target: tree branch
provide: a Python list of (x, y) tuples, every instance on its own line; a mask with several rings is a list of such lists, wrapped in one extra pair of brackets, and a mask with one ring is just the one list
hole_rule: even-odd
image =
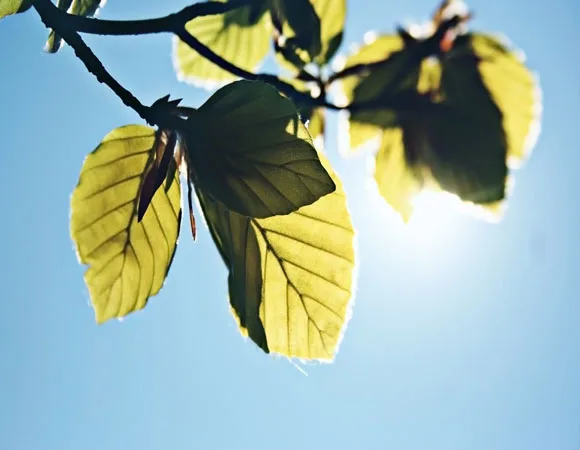
[(230, 0), (229, 2), (209, 1), (194, 4), (184, 8), (180, 11), (163, 17), (140, 20), (106, 20), (93, 18), (89, 18), (67, 13), (63, 11), (59, 10), (60, 15), (66, 16), (67, 26), (77, 32), (102, 35), (135, 35), (152, 34), (168, 32), (174, 32), (184, 27), (186, 23), (198, 17), (222, 14), (252, 4), (254, 0)]
[[(341, 106), (328, 102), (324, 96), (314, 97), (307, 92), (299, 91), (291, 84), (271, 74), (250, 72), (224, 59), (192, 35), (185, 27), (186, 23), (198, 17), (225, 13), (251, 4), (254, 0), (232, 0), (228, 2), (208, 1), (191, 5), (176, 13), (159, 18), (130, 21), (108, 20), (89, 18), (69, 14), (59, 9), (49, 0), (30, 0), (47, 27), (55, 30), (71, 47), (90, 73), (107, 86), (129, 107), (135, 111), (149, 124), (167, 128), (183, 130), (186, 122), (179, 117), (159, 108), (144, 105), (129, 91), (122, 86), (104, 67), (98, 58), (80, 37), (79, 33), (86, 33), (104, 35), (136, 35), (169, 32), (174, 34), (196, 52), (219, 67), (238, 77), (250, 80), (267, 82), (289, 97), (300, 107), (321, 107), (336, 111), (343, 110), (356, 111), (378, 109), (390, 109), (400, 112), (408, 112), (419, 107), (436, 107), (426, 96), (408, 92), (400, 93), (391, 98), (384, 98)], [(349, 74), (339, 73), (329, 79), (328, 83)]]
[(59, 9), (49, 0), (30, 0), (33, 6), (41, 17), (41, 19), (46, 26), (55, 30), (71, 47), (90, 73), (94, 75), (98, 81), (108, 86), (122, 101), (127, 106), (131, 108), (143, 119), (151, 125), (155, 124), (165, 128), (181, 128), (183, 120), (166, 114), (160, 114), (153, 108), (143, 105), (130, 91), (125, 88), (107, 71), (98, 58), (85, 43), (77, 32), (68, 25), (69, 15), (64, 13)]

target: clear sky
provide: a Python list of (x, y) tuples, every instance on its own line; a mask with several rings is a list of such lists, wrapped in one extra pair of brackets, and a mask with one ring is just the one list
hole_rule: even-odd
[[(423, 211), (413, 228), (405, 229), (367, 191), (367, 159), (343, 160), (337, 153), (334, 120), (326, 150), (345, 183), (358, 236), (360, 269), (354, 314), (334, 365), (307, 366), (307, 377), (284, 359), (269, 357), (240, 336), (226, 304), (226, 271), (206, 229), (201, 230), (195, 245), (184, 231), (171, 272), (161, 294), (151, 300), (147, 308), (123, 321), (97, 326), (69, 235), (69, 200), (84, 158), (113, 127), (139, 122), (138, 117), (92, 77), (67, 47), (55, 56), (42, 52), (46, 31), (33, 11), (0, 21), (0, 134), (2, 138), (0, 248), (0, 449), (5, 450), (127, 450), (244, 449), (259, 450), (321, 449), (352, 450), (580, 450), (580, 207), (578, 202), (580, 61), (575, 54), (580, 38), (580, 4), (577, 0), (527, 1), (471, 1), (476, 17), (472, 28), (503, 32), (527, 54), (530, 66), (539, 73), (544, 95), (543, 132), (530, 160), (516, 175), (516, 186), (505, 221), (495, 226), (462, 216), (430, 217)], [(170, 57), (170, 36), (130, 38), (91, 37), (87, 39), (112, 73), (146, 103), (170, 92), (196, 107), (208, 94), (176, 81)], [(436, 1), (351, 0), (344, 48), (360, 40), (367, 29), (391, 32), (398, 21), (427, 18), (436, 6)], [(131, 18), (165, 14), (186, 5), (187, 1), (110, 0), (101, 17)]]

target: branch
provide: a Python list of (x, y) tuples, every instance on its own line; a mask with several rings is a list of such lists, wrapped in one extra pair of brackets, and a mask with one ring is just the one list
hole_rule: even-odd
[(252, 4), (254, 0), (230, 0), (229, 2), (209, 1), (194, 4), (184, 8), (181, 11), (158, 18), (139, 20), (108, 20), (89, 18), (67, 13), (63, 11), (59, 10), (59, 12), (62, 16), (66, 16), (66, 23), (68, 27), (82, 33), (96, 34), (101, 35), (139, 35), (169, 32), (174, 32), (184, 27), (186, 23), (198, 17), (222, 14)]
[[(224, 59), (192, 35), (185, 27), (186, 23), (198, 17), (225, 13), (251, 4), (254, 0), (230, 0), (229, 2), (209, 1), (194, 4), (176, 13), (158, 18), (132, 21), (106, 20), (83, 17), (66, 13), (58, 8), (49, 0), (30, 0), (46, 26), (55, 30), (71, 47), (90, 73), (94, 75), (98, 81), (106, 85), (129, 107), (138, 113), (140, 117), (151, 125), (155, 124), (163, 128), (184, 129), (184, 120), (152, 106), (145, 106), (129, 91), (122, 86), (104, 67), (98, 58), (84, 42), (78, 33), (106, 35), (136, 35), (169, 32), (174, 34), (196, 52), (219, 67), (238, 77), (249, 80), (262, 81), (271, 84), (301, 107), (321, 107), (336, 111), (345, 110), (354, 111), (378, 109), (390, 109), (401, 112), (408, 111), (418, 107), (430, 107), (435, 106), (424, 96), (417, 94), (411, 99), (409, 93), (405, 93), (405, 101), (401, 95), (390, 98), (386, 98), (340, 106), (327, 101), (325, 97), (313, 97), (309, 93), (297, 90), (293, 85), (271, 74), (260, 73), (256, 74), (248, 71)], [(347, 75), (343, 72), (336, 75), (326, 83)]]
[(59, 9), (49, 0), (30, 0), (33, 6), (41, 17), (41, 19), (46, 26), (55, 30), (70, 46), (74, 51), (76, 55), (83, 63), (89, 72), (95, 76), (98, 81), (108, 86), (122, 101), (127, 106), (131, 108), (143, 119), (151, 125), (156, 124), (164, 128), (181, 128), (181, 119), (164, 114), (157, 113), (155, 109), (144, 105), (129, 91), (125, 88), (107, 71), (98, 58), (85, 43), (77, 32), (68, 25), (69, 15), (64, 13)]
[(272, 74), (260, 73), (256, 74), (248, 71), (224, 59), (192, 35), (185, 27), (186, 23), (198, 17), (225, 13), (250, 4), (254, 0), (231, 0), (226, 3), (214, 1), (210, 1), (194, 4), (176, 13), (159, 18), (131, 21), (94, 19), (69, 14), (54, 8), (60, 16), (63, 25), (78, 32), (103, 35), (133, 35), (169, 32), (174, 34), (196, 52), (219, 67), (240, 78), (268, 82), (301, 106), (322, 107), (332, 110), (339, 110), (384, 109), (389, 108), (384, 99), (379, 102), (375, 101), (343, 106), (339, 106), (329, 102), (323, 97), (314, 98), (309, 93), (299, 91), (291, 84), (280, 79)]

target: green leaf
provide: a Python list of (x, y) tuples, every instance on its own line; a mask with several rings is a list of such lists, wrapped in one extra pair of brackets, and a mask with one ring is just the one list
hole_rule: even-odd
[(310, 0), (316, 14), (320, 21), (320, 38), (321, 48), (319, 54), (312, 58), (307, 51), (302, 50), (295, 45), (291, 45), (293, 40), (281, 47), (275, 54), (276, 59), (279, 64), (291, 72), (295, 72), (300, 70), (308, 63), (314, 62), (320, 66), (326, 65), (332, 58), (342, 43), (343, 31), (346, 15), (346, 0)]
[(334, 191), (334, 182), (322, 165), (306, 128), (300, 120), (293, 103), (268, 84), (256, 81), (237, 81), (222, 88), (208, 99), (189, 120), (189, 128), (186, 140), (188, 163), (193, 180), (199, 188), (237, 213), (252, 217), (266, 217), (289, 213), (309, 204)]
[[(393, 35), (384, 35), (363, 46), (354, 54), (347, 59), (342, 70), (347, 71), (353, 71), (353, 75), (343, 78), (340, 83), (341, 92), (344, 103), (378, 101), (382, 98), (395, 95), (405, 89), (411, 89), (415, 88), (419, 74), (419, 63), (412, 64), (413, 55), (404, 51), (404, 42), (401, 37)], [(364, 144), (371, 140), (380, 138), (383, 129), (397, 126), (398, 119), (394, 110), (386, 109), (365, 109), (354, 111), (348, 115), (350, 149), (354, 151), (360, 148)]]
[(163, 284), (174, 256), (179, 230), (181, 213), (179, 180), (176, 172), (174, 182), (164, 181), (165, 189), (157, 190), (141, 222), (137, 222), (137, 207), (139, 194), (147, 168), (155, 159), (154, 130), (146, 126), (130, 125), (112, 130), (96, 149), (85, 159), (78, 184), (73, 193), (71, 201), (71, 234), (81, 263), (89, 266), (84, 276), (95, 312), (97, 322), (102, 323), (112, 318), (125, 316), (144, 307), (150, 297), (158, 293)]
[(99, 9), (104, 4), (106, 0), (74, 0), (71, 8), (69, 13), (73, 14), (88, 17), (95, 15)]
[[(106, 1), (102, 0), (58, 0), (57, 4), (58, 8), (71, 14), (87, 17), (91, 17), (95, 15), (101, 6)], [(45, 50), (50, 53), (56, 53), (62, 46), (62, 38), (56, 34), (53, 30), (50, 30), (48, 39), (45, 45)]]
[[(271, 26), (268, 15), (263, 13), (267, 10), (264, 1), (223, 14), (195, 18), (186, 24), (186, 30), (224, 59), (248, 71), (256, 71), (267, 54), (270, 47), (271, 31)], [(187, 45), (176, 37), (174, 41), (174, 49), (173, 53), (174, 65), (180, 80), (204, 87), (212, 88), (238, 78), (201, 56)]]
[(250, 337), (263, 351), (304, 359), (333, 360), (350, 315), (355, 266), (354, 233), (341, 183), (322, 155), (322, 161), (337, 185), (337, 190), (312, 204), (287, 215), (261, 219), (244, 217), (229, 210), (222, 204), (213, 200), (198, 189), (199, 200), (212, 236), (229, 271), (228, 282), (231, 307), (242, 334)]
[[(541, 94), (539, 84), (535, 76), (525, 65), (522, 57), (494, 37), (480, 34), (471, 34), (469, 41), (471, 47), (479, 59), (478, 68), (482, 79), (494, 101), (502, 113), (503, 118), (502, 122), (507, 142), (507, 154), (512, 163), (521, 163), (526, 159), (536, 142), (540, 128), (541, 106)], [(461, 41), (457, 50), (461, 51)]]
[[(62, 38), (58, 35), (52, 29), (49, 31), (49, 35), (45, 46), (45, 50), (49, 53), (56, 53), (62, 46), (63, 42)], [(68, 11), (71, 5), (73, 0), (57, 0), (57, 7), (64, 11)]]
[(481, 204), (497, 202), (505, 197), (505, 184), (508, 173), (507, 162), (507, 143), (503, 125), (503, 116), (486, 86), (479, 71), (478, 59), (470, 43), (471, 39), (469, 35), (463, 38), (468, 42), (458, 44), (466, 47), (442, 59), (440, 94), (446, 107), (437, 114), (429, 114), (425, 116), (429, 144), (427, 153), (422, 157), (431, 170), (433, 176), (443, 190), (454, 193), (465, 201)]
[(308, 123), (307, 127), (311, 137), (314, 141), (317, 138), (324, 138), (325, 124), (325, 110), (322, 108), (314, 108), (310, 113), (308, 119)]
[(306, 51), (312, 60), (322, 51), (321, 32), (321, 21), (313, 5), (310, 0), (272, 0), (271, 8), (272, 12), (282, 24), (282, 33), (290, 44), (302, 49)]
[(27, 0), (0, 0), (0, 19), (6, 16), (21, 13), (27, 11), (31, 7), (31, 3)]
[(321, 37), (322, 49), (320, 53), (313, 61), (322, 66), (328, 63), (336, 53), (342, 42), (347, 9), (346, 0), (311, 0), (318, 16), (321, 22)]
[(382, 131), (381, 144), (376, 155), (374, 177), (380, 194), (406, 224), (409, 220), (413, 211), (412, 200), (421, 190), (423, 186), (416, 170), (411, 167), (407, 159), (405, 152), (403, 128), (395, 128)]

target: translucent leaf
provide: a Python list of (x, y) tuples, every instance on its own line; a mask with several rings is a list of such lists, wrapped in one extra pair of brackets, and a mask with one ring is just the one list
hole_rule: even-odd
[(507, 153), (512, 162), (521, 163), (527, 156), (536, 142), (540, 126), (541, 102), (539, 85), (534, 75), (526, 66), (521, 56), (508, 48), (496, 38), (487, 35), (473, 34), (470, 40), (471, 46), (479, 59), (478, 68), (484, 83), (503, 115), (503, 126), (507, 142)]
[[(104, 4), (106, 0), (58, 0), (57, 4), (58, 8), (71, 14), (78, 15), (85, 17), (91, 17), (95, 15), (99, 9)], [(50, 30), (48, 39), (45, 45), (45, 50), (50, 53), (56, 53), (62, 46), (62, 38), (56, 34), (53, 30)]]
[(376, 154), (374, 177), (380, 194), (395, 211), (400, 215), (404, 222), (408, 222), (413, 212), (413, 207), (412, 203), (413, 197), (419, 193), (422, 187), (422, 183), (418, 177), (416, 172), (410, 166), (405, 155), (405, 149), (402, 128), (387, 129), (382, 132), (380, 148)]
[(154, 130), (146, 126), (128, 125), (114, 130), (106, 136), (98, 147), (85, 159), (78, 184), (73, 193), (71, 201), (71, 234), (81, 263), (89, 265), (84, 278), (88, 287), (97, 322), (102, 323), (112, 318), (121, 317), (143, 308), (150, 297), (158, 293), (162, 286), (172, 261), (178, 239), (181, 212), (179, 179), (176, 171), (174, 182), (164, 181), (164, 188), (157, 190), (141, 222), (137, 222), (137, 206), (139, 194), (147, 168), (154, 158)]
[[(397, 35), (381, 35), (360, 47), (346, 58), (343, 66), (340, 70), (346, 71), (356, 67), (375, 63), (386, 60), (390, 55), (403, 49), (404, 47), (404, 41)], [(354, 101), (354, 91), (361, 81), (360, 73), (356, 72), (351, 76), (340, 79), (340, 88), (343, 94), (349, 102)]]
[[(195, 18), (186, 24), (186, 29), (199, 40), (224, 59), (248, 71), (256, 71), (267, 54), (270, 47), (271, 37), (271, 26), (264, 2), (255, 2), (254, 5), (236, 9), (228, 13)], [(211, 88), (224, 84), (237, 78), (200, 55), (176, 37), (174, 43), (173, 60), (179, 79), (196, 85)]]
[(274, 215), (287, 214), (311, 203), (335, 190), (334, 182), (322, 165), (306, 128), (299, 119), (295, 105), (267, 83), (252, 81), (237, 81), (218, 90), (189, 120), (190, 126), (187, 138), (187, 154), (192, 177), (198, 187), (233, 211), (251, 217), (268, 217)]
[[(404, 89), (415, 89), (419, 73), (419, 62), (413, 62), (414, 56), (412, 52), (402, 50), (404, 46), (403, 40), (398, 36), (381, 36), (371, 43), (364, 46), (347, 60), (343, 70), (353, 70), (353, 75), (346, 77), (340, 82), (345, 103), (378, 101), (382, 98), (391, 97)], [(355, 150), (372, 139), (379, 138), (383, 129), (397, 126), (397, 114), (391, 109), (378, 109), (358, 110), (349, 114), (348, 119), (350, 149)], [(355, 72), (352, 68), (359, 68)]]
[(321, 32), (321, 20), (310, 0), (272, 0), (271, 8), (273, 13), (282, 25), (282, 32), (288, 42), (297, 47), (306, 51), (312, 60), (322, 51)]
[(243, 335), (248, 336), (265, 351), (292, 357), (330, 361), (334, 358), (349, 317), (353, 290), (355, 263), (354, 234), (341, 184), (323, 156), (320, 157), (337, 185), (336, 191), (312, 204), (290, 214), (263, 219), (247, 218), (235, 213), (198, 191), (201, 206), (215, 242), (229, 271), (228, 279), (230, 304)]
[(345, 23), (347, 8), (346, 0), (311, 0), (318, 16), (321, 22), (321, 37), (322, 49), (320, 53), (314, 60), (318, 65), (325, 65), (332, 59), (342, 42), (344, 25)]
[(0, 19), (6, 16), (24, 12), (31, 7), (29, 0), (0, 0)]
[(283, 47), (275, 56), (279, 64), (290, 71), (295, 72), (310, 62), (314, 62), (321, 66), (327, 64), (335, 54), (342, 42), (344, 25), (346, 16), (346, 0), (310, 0), (316, 14), (320, 21), (320, 35), (321, 49), (318, 55), (314, 58), (310, 58), (307, 52), (301, 52), (288, 46)]
[(503, 199), (505, 195), (505, 185), (508, 171), (506, 162), (507, 154), (506, 136), (503, 127), (503, 116), (483, 81), (479, 71), (477, 58), (468, 43), (466, 49), (442, 59), (442, 66), (440, 91), (446, 107), (437, 114), (431, 114), (424, 116), (429, 136), (430, 152), (422, 157), (443, 190), (456, 194), (463, 200), (475, 203), (492, 203)]

